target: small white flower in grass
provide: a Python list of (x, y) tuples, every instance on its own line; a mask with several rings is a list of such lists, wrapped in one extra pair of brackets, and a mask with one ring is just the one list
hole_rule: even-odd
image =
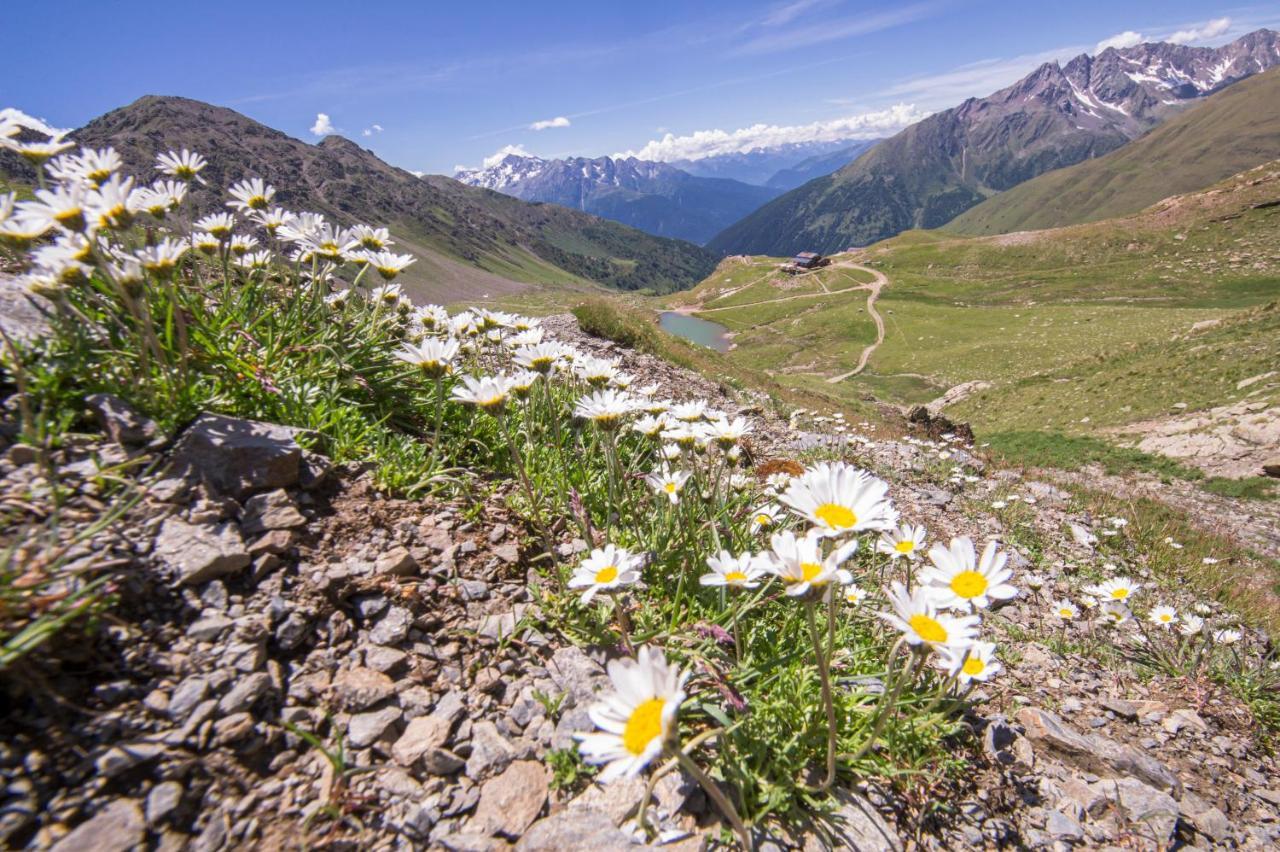
[(510, 337), (507, 344), (512, 348), (517, 350), (522, 347), (535, 346), (543, 342), (544, 332), (542, 328), (532, 328), (517, 332)]
[(1111, 601), (1126, 602), (1142, 587), (1127, 577), (1119, 577), (1085, 588), (1086, 592), (1104, 601)]
[(751, 432), (753, 427), (742, 417), (738, 417), (731, 421), (726, 418), (722, 417), (707, 425), (707, 433), (719, 447), (726, 450), (732, 448), (747, 434)]
[(364, 248), (370, 251), (381, 251), (393, 244), (388, 228), (377, 228), (362, 224), (356, 224), (351, 231), (352, 237)]
[(746, 474), (736, 473), (729, 478), (729, 485), (732, 490), (737, 491), (745, 491), (752, 485), (753, 479)]
[(1181, 618), (1178, 627), (1179, 632), (1186, 636), (1194, 636), (1200, 634), (1204, 627), (1204, 619), (1194, 614), (1188, 614)]
[(663, 441), (675, 444), (683, 449), (691, 449), (698, 444), (698, 433), (689, 424), (681, 422), (675, 422), (668, 420), (665, 425), (661, 436)]
[(561, 344), (551, 341), (527, 345), (522, 345), (514, 351), (514, 361), (516, 365), (545, 375), (550, 373), (562, 360), (563, 354), (563, 348)]
[(1239, 642), (1242, 637), (1242, 633), (1238, 630), (1234, 629), (1222, 629), (1214, 632), (1213, 639), (1215, 643), (1223, 645), (1231, 645)]
[(407, 254), (400, 254), (384, 251), (366, 254), (367, 260), (385, 281), (390, 281), (394, 279), (409, 266), (416, 262), (416, 258)]
[(1201, 564), (1210, 565), (1218, 564), (1220, 560), (1216, 558), (1212, 557), (1204, 557)]
[(812, 590), (821, 591), (833, 582), (843, 585), (852, 582), (852, 576), (839, 566), (857, 550), (858, 541), (853, 539), (837, 548), (824, 558), (822, 554), (823, 545), (821, 536), (812, 531), (802, 538), (788, 530), (773, 535), (771, 539), (771, 552), (765, 555), (769, 561), (768, 570), (781, 579), (785, 586), (787, 595), (795, 597), (804, 596)]
[(766, 490), (772, 493), (780, 493), (788, 487), (794, 477), (790, 474), (785, 472), (776, 472), (769, 475), (766, 479)]
[(751, 515), (751, 526), (752, 532), (771, 529), (778, 524), (782, 514), (782, 508), (775, 504), (767, 504), (754, 510)]
[(926, 531), (923, 525), (915, 525), (905, 524), (882, 533), (876, 544), (877, 552), (889, 555), (891, 559), (896, 560), (904, 557), (913, 561), (919, 558), (921, 549), (926, 537)]
[(1198, 614), (1204, 617), (1210, 616), (1214, 609), (1207, 603), (1203, 601), (1197, 601), (1191, 608)]
[(70, 232), (83, 232), (88, 228), (89, 222), (86, 197), (88, 191), (83, 184), (60, 185), (51, 190), (38, 188), (35, 193), (35, 200), (20, 202), (17, 206), (20, 218), (45, 227), (57, 227)]
[(1033, 591), (1039, 591), (1045, 586), (1046, 580), (1042, 575), (1036, 574), (1028, 574), (1024, 576), (1023, 581), (1027, 587)]
[(1118, 626), (1128, 623), (1133, 620), (1132, 612), (1123, 601), (1115, 600), (1109, 600), (1101, 605), (1099, 618), (1105, 623)]
[(403, 297), (403, 291), (399, 284), (384, 284), (372, 289), (369, 294), (370, 301), (385, 308), (393, 308), (397, 306)]
[(9, 148), (37, 167), (51, 158), (75, 147), (75, 142), (62, 139), (62, 135), (58, 135), (51, 139), (26, 142), (13, 142), (6, 140), (5, 147)]
[(132, 177), (124, 177), (115, 173), (86, 196), (86, 203), (90, 210), (90, 215), (94, 229), (125, 228), (133, 222), (137, 214), (143, 210), (143, 204), (146, 199), (145, 191), (134, 189)]
[(423, 374), (432, 379), (441, 378), (449, 374), (459, 351), (459, 342), (451, 338), (430, 338), (416, 345), (407, 345), (395, 354), (396, 359), (419, 368)]
[(586, 588), (581, 598), (582, 603), (587, 604), (599, 593), (633, 584), (639, 580), (643, 557), (629, 552), (610, 543), (603, 548), (596, 548), (575, 570), (568, 583), (569, 588)]
[(1175, 540), (1171, 537), (1167, 537), (1164, 539), (1164, 543), (1173, 549), (1179, 550), (1183, 548), (1183, 545)]
[(952, 539), (950, 549), (936, 543), (928, 554), (933, 565), (922, 571), (921, 582), (929, 586), (940, 606), (958, 608), (986, 608), (993, 601), (1007, 600), (1016, 596), (1018, 590), (1007, 581), (1012, 577), (1012, 571), (1006, 568), (1007, 553), (999, 552), (995, 541), (988, 542), (980, 559), (977, 558), (972, 540), (966, 537)]
[(244, 213), (253, 210), (264, 210), (268, 208), (276, 192), (275, 188), (260, 178), (253, 178), (235, 183), (229, 188), (228, 193), (232, 199), (226, 205)]
[(942, 647), (934, 665), (951, 676), (956, 677), (961, 684), (967, 684), (973, 681), (985, 682), (1000, 672), (1003, 668), (1001, 662), (995, 658), (995, 643), (977, 641), (967, 647)]
[(192, 249), (206, 255), (214, 255), (222, 248), (222, 241), (219, 237), (207, 232), (197, 232), (191, 236), (190, 240)]
[(618, 369), (614, 363), (604, 359), (583, 356), (575, 362), (575, 370), (580, 377), (593, 387), (602, 388), (610, 384), (618, 374)]
[(624, 391), (630, 387), (634, 380), (632, 376), (624, 372), (617, 372), (610, 381), (610, 386)]
[(270, 267), (273, 257), (271, 252), (264, 250), (259, 250), (246, 253), (236, 257), (235, 262), (238, 267), (252, 271), (258, 271), (266, 269)]
[(198, 175), (207, 165), (206, 158), (185, 148), (178, 152), (171, 151), (157, 156), (157, 168), (163, 173), (184, 181), (199, 180)]
[(1113, 527), (1118, 529), (1127, 526), (1129, 522), (1126, 518), (1120, 517), (1113, 517), (1108, 519), (1108, 523)]
[(682, 450), (677, 444), (664, 444), (661, 450), (661, 454), (664, 459), (668, 461), (673, 461), (679, 459), (682, 455)]
[(925, 645), (935, 648), (949, 646), (966, 647), (974, 641), (981, 620), (975, 615), (955, 616), (938, 611), (936, 599), (928, 588), (919, 587), (909, 593), (899, 581), (894, 581), (886, 594), (894, 611), (890, 613), (880, 613), (880, 617), (904, 634), (907, 642), (912, 645)]
[(185, 242), (166, 236), (154, 245), (135, 250), (135, 255), (144, 268), (148, 271), (161, 276), (165, 276), (172, 273), (181, 257), (185, 254), (189, 247)]
[(670, 407), (670, 413), (674, 419), (686, 423), (692, 423), (701, 421), (707, 409), (707, 404), (705, 400), (696, 400), (691, 402), (678, 403)]
[(141, 203), (144, 210), (156, 218), (162, 218), (170, 211), (178, 208), (185, 198), (188, 191), (188, 184), (178, 181), (171, 180), (167, 181), (156, 181), (152, 186), (141, 193)]
[(680, 495), (691, 474), (686, 471), (673, 471), (663, 470), (646, 475), (645, 480), (659, 495), (667, 497), (673, 506), (679, 503)]
[(242, 256), (252, 250), (258, 245), (258, 241), (256, 237), (243, 235), (233, 235), (229, 243), (228, 248), (233, 255)]
[(638, 419), (632, 426), (633, 431), (650, 438), (657, 438), (662, 432), (665, 427), (665, 422), (664, 418), (647, 415)]
[(580, 399), (575, 403), (574, 416), (589, 420), (603, 429), (613, 429), (619, 426), (625, 418), (635, 411), (634, 400), (629, 394), (606, 387)]
[(235, 225), (235, 218), (230, 213), (223, 213), (209, 214), (199, 219), (194, 223), (196, 229), (206, 232), (222, 240), (229, 238)]
[(583, 758), (588, 764), (606, 764), (598, 777), (603, 784), (624, 777), (634, 777), (661, 754), (667, 742), (675, 735), (678, 710), (686, 697), (684, 687), (689, 675), (668, 664), (662, 651), (641, 647), (635, 660), (626, 659), (610, 661), (607, 670), (615, 691), (589, 708), (588, 713), (600, 732), (574, 734)]
[(1160, 605), (1153, 608), (1148, 615), (1148, 620), (1152, 623), (1164, 627), (1170, 627), (1178, 621), (1178, 616), (1176, 610), (1172, 607), (1164, 605)]
[(716, 556), (709, 557), (706, 561), (711, 572), (700, 576), (700, 584), (706, 586), (724, 586), (732, 588), (757, 588), (760, 578), (767, 573), (761, 556), (747, 552), (736, 556), (725, 550), (721, 550)]
[(862, 604), (867, 599), (867, 592), (861, 587), (851, 583), (844, 588), (845, 599), (847, 603), (857, 606)]
[(1003, 501), (998, 500), (991, 503), (991, 508), (998, 510), (1006, 508), (1007, 504)]
[(1078, 607), (1070, 601), (1064, 599), (1053, 602), (1051, 609), (1055, 617), (1063, 621), (1070, 621), (1079, 617), (1080, 611)]
[(513, 373), (510, 377), (512, 394), (518, 399), (526, 399), (530, 394), (534, 385), (541, 377), (539, 373), (527, 370), (523, 370)]
[(898, 515), (887, 495), (888, 487), (886, 482), (846, 463), (819, 463), (791, 482), (778, 500), (813, 523), (821, 535), (840, 535), (869, 530), (880, 531), (892, 529), (898, 521)]
[(453, 389), (452, 398), (456, 401), (474, 405), (487, 412), (498, 413), (504, 406), (510, 393), (510, 385), (508, 377), (502, 375), (477, 377), (463, 376), (461, 385)]

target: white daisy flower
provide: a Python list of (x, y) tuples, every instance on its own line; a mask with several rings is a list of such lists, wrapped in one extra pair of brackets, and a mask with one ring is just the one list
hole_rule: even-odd
[(1063, 599), (1053, 602), (1051, 607), (1053, 614), (1062, 621), (1070, 621), (1079, 617), (1080, 611), (1076, 605), (1067, 600)]
[(662, 432), (665, 427), (665, 420), (661, 417), (657, 417), (650, 415), (645, 415), (632, 424), (632, 430), (649, 438), (657, 438)]
[(967, 647), (942, 647), (934, 665), (951, 676), (957, 677), (961, 684), (967, 684), (973, 681), (985, 682), (1002, 670), (1002, 664), (994, 656), (996, 645), (990, 642), (977, 641)]
[(541, 377), (539, 373), (527, 370), (521, 370), (510, 375), (510, 384), (512, 395), (519, 399), (523, 400), (528, 398), (534, 385)]
[(860, 605), (866, 600), (867, 596), (866, 590), (855, 584), (852, 583), (844, 587), (844, 594), (846, 602), (855, 606)]
[(620, 425), (623, 419), (635, 411), (635, 404), (633, 398), (625, 392), (606, 387), (578, 400), (574, 409), (574, 416), (590, 420), (598, 426), (605, 429), (613, 429)]
[(157, 168), (163, 173), (184, 181), (199, 180), (198, 175), (207, 165), (205, 158), (197, 153), (192, 152), (185, 148), (178, 152), (171, 151), (157, 156)]
[(519, 366), (544, 374), (548, 374), (562, 361), (563, 349), (562, 345), (553, 341), (549, 341), (528, 345), (519, 346), (514, 352), (514, 362)]
[(452, 400), (474, 405), (488, 412), (497, 413), (503, 408), (510, 393), (510, 379), (500, 374), (495, 376), (485, 376), (478, 378), (467, 376), (462, 377), (463, 385), (453, 388)]
[(1182, 617), (1178, 625), (1179, 632), (1186, 636), (1191, 636), (1198, 635), (1204, 627), (1204, 619), (1199, 616), (1193, 614), (1189, 614)]
[(393, 244), (389, 230), (385, 228), (377, 228), (363, 224), (357, 224), (351, 230), (352, 237), (364, 248), (370, 251), (381, 251)]
[(394, 279), (409, 266), (416, 262), (416, 258), (408, 254), (398, 254), (386, 251), (366, 253), (365, 258), (379, 274), (384, 281), (390, 281)]
[(678, 471), (663, 470), (646, 475), (645, 480), (658, 494), (666, 496), (672, 505), (678, 504), (684, 486), (691, 474), (686, 471)]
[(774, 504), (767, 504), (754, 510), (751, 516), (751, 532), (770, 529), (777, 525), (782, 514), (782, 508)]
[(604, 784), (622, 777), (634, 777), (661, 754), (667, 742), (675, 735), (678, 710), (686, 697), (684, 690), (689, 674), (669, 665), (661, 650), (651, 650), (646, 646), (639, 650), (636, 660), (626, 659), (610, 661), (607, 668), (615, 692), (589, 708), (589, 715), (601, 732), (575, 734), (583, 759), (590, 764), (606, 764), (598, 778)]
[(733, 447), (740, 441), (742, 437), (751, 432), (753, 428), (744, 417), (738, 417), (731, 421), (726, 418), (722, 417), (707, 425), (707, 435), (722, 449), (729, 449)]
[(693, 423), (702, 420), (707, 408), (706, 400), (696, 400), (691, 402), (679, 403), (671, 406), (670, 413), (674, 419), (686, 423)]
[(639, 580), (643, 559), (643, 555), (633, 554), (612, 544), (608, 544), (603, 548), (596, 548), (575, 570), (568, 583), (569, 588), (586, 588), (581, 598), (582, 604), (588, 604), (596, 594), (633, 584)]
[(1214, 632), (1213, 639), (1215, 643), (1223, 645), (1231, 645), (1239, 642), (1242, 637), (1242, 633), (1238, 630), (1234, 629), (1222, 629)]
[(451, 372), (453, 362), (459, 353), (459, 342), (451, 338), (429, 338), (416, 345), (407, 345), (395, 354), (396, 359), (417, 367), (428, 377), (434, 379), (444, 377)]
[(1153, 608), (1148, 615), (1148, 620), (1152, 623), (1164, 627), (1170, 627), (1178, 621), (1178, 616), (1176, 611), (1173, 607), (1162, 605)]
[(822, 554), (822, 537), (813, 531), (799, 539), (790, 531), (783, 531), (771, 537), (771, 552), (765, 556), (769, 561), (769, 571), (780, 578), (785, 586), (787, 595), (797, 597), (805, 595), (812, 590), (824, 590), (832, 581), (844, 586), (852, 581), (852, 576), (839, 566), (857, 550), (858, 541), (853, 539), (837, 548), (824, 558)]
[(918, 559), (920, 555), (920, 550), (926, 538), (926, 531), (923, 525), (915, 525), (905, 524), (881, 534), (876, 546), (877, 552), (888, 555), (894, 560), (904, 557), (912, 561)]
[(264, 210), (268, 208), (276, 192), (275, 188), (260, 178), (254, 178), (243, 180), (234, 184), (229, 188), (228, 193), (232, 198), (226, 205), (243, 213), (253, 210)]
[(1125, 624), (1133, 620), (1132, 612), (1124, 602), (1119, 600), (1108, 600), (1100, 606), (1100, 618), (1106, 623), (1116, 626)]
[(1104, 601), (1111, 601), (1126, 602), (1142, 587), (1127, 577), (1118, 577), (1085, 588), (1086, 592)]
[(933, 565), (922, 571), (921, 582), (929, 586), (934, 593), (939, 606), (949, 608), (988, 607), (992, 601), (1011, 600), (1017, 593), (1016, 588), (1008, 583), (1013, 571), (1006, 568), (1007, 553), (998, 552), (996, 541), (989, 541), (979, 561), (976, 556), (972, 540), (966, 537), (952, 539), (950, 549), (936, 543), (928, 553)]
[(973, 643), (981, 620), (975, 615), (955, 616), (939, 612), (932, 592), (927, 588), (919, 587), (909, 593), (900, 582), (894, 581), (886, 594), (894, 610), (892, 613), (880, 613), (880, 617), (902, 632), (910, 645), (927, 645), (934, 649), (948, 646), (965, 647)]
[(134, 253), (142, 266), (150, 272), (160, 275), (166, 275), (173, 271), (181, 257), (185, 254), (189, 247), (187, 243), (167, 236), (153, 245), (138, 249)]
[(664, 444), (661, 450), (661, 454), (664, 460), (669, 461), (674, 461), (682, 457), (682, 449), (677, 444)]
[(766, 572), (761, 556), (748, 552), (735, 556), (728, 551), (722, 549), (716, 556), (708, 557), (706, 561), (711, 572), (700, 576), (700, 584), (706, 586), (726, 586), (732, 588), (757, 588), (760, 579)]
[(602, 359), (590, 357), (581, 357), (575, 363), (575, 372), (591, 386), (601, 388), (611, 383), (618, 373), (617, 366), (612, 362)]
[(884, 481), (843, 462), (817, 464), (792, 481), (779, 500), (813, 523), (821, 535), (840, 535), (867, 530), (889, 530), (897, 523), (898, 513), (887, 496), (888, 486)]

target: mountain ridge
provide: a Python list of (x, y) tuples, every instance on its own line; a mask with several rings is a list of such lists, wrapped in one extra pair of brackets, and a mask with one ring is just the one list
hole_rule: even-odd
[(804, 250), (831, 252), (876, 241), (908, 229), (939, 227), (990, 196), (1046, 172), (1111, 152), (1162, 122), (1187, 104), (1280, 63), (1280, 34), (1263, 28), (1216, 49), (1158, 43), (1077, 56), (1065, 65), (1044, 63), (1021, 80), (984, 98), (970, 98), (953, 108), (935, 113), (878, 145), (846, 167), (779, 197), (710, 240), (707, 247), (721, 254), (789, 254)]
[(492, 189), (524, 200), (558, 204), (629, 225), (651, 234), (702, 243), (782, 191), (723, 178), (697, 177), (666, 163), (618, 157), (544, 159), (536, 156), (509, 154), (496, 163), (481, 169), (457, 171), (454, 178), (469, 185)]

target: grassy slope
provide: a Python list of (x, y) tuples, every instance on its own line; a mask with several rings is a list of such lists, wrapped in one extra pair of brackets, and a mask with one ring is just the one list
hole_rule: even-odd
[(978, 235), (1054, 227), (1128, 215), (1170, 195), (1201, 189), (1238, 172), (1280, 156), (1280, 68), (1227, 88), (1137, 140), (1105, 156), (1044, 174), (995, 196), (965, 212), (944, 227), (962, 234)]

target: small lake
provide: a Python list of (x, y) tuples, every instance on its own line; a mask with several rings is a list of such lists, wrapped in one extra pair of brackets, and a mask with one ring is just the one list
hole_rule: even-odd
[(659, 325), (663, 330), (697, 344), (722, 352), (728, 351), (732, 345), (728, 330), (721, 324), (678, 312), (668, 311), (659, 314)]

